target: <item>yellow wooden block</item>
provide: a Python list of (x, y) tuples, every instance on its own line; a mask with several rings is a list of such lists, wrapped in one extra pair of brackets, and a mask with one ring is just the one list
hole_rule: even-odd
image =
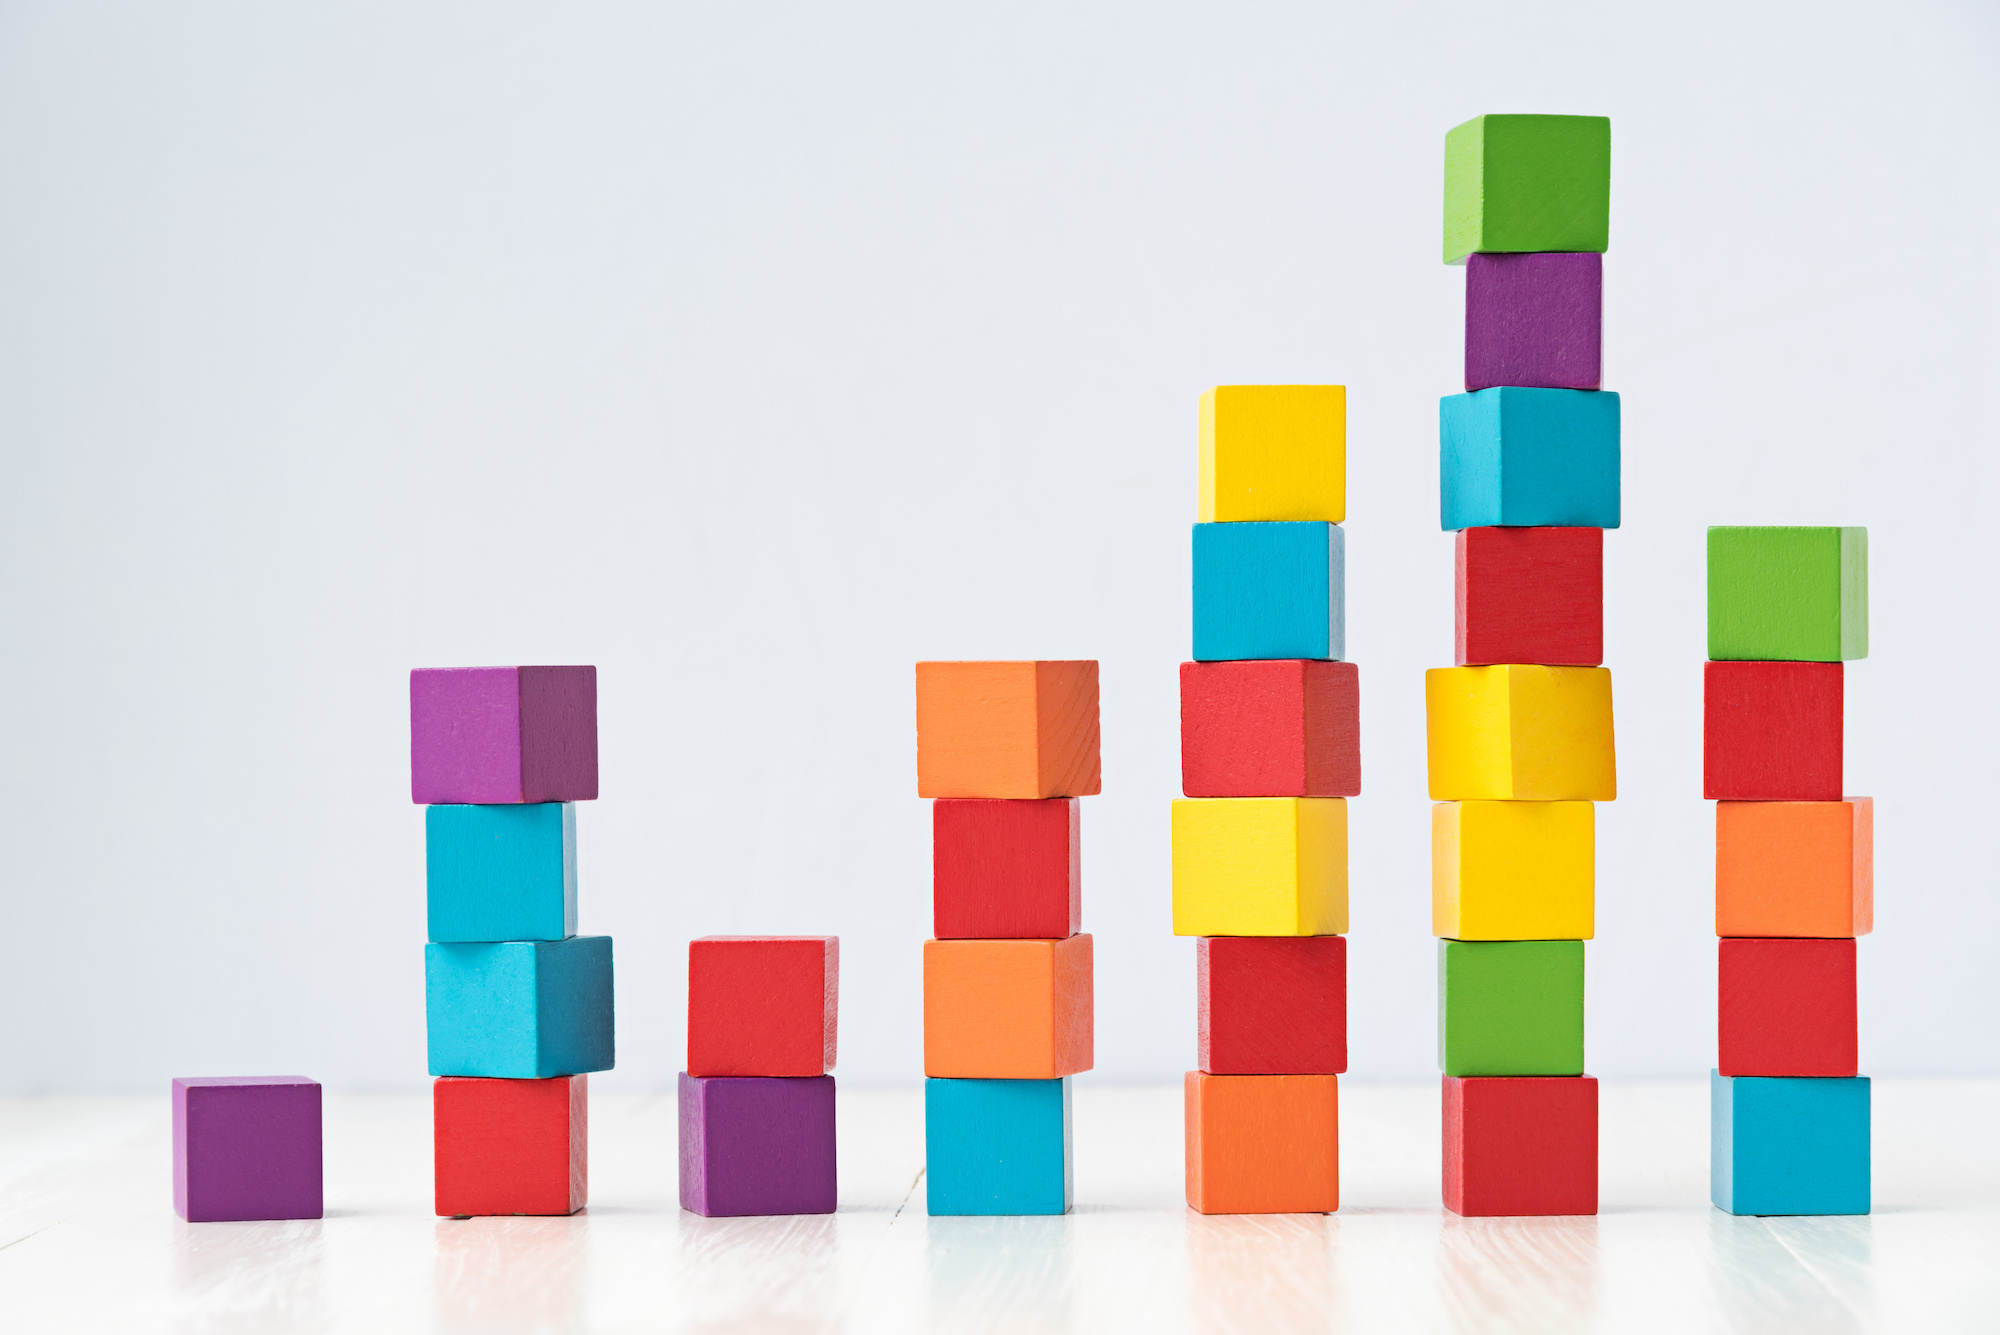
[(1460, 940), (1587, 940), (1594, 936), (1594, 805), (1586, 801), (1488, 801), (1440, 802), (1433, 807), (1433, 932), (1438, 937)]
[(1502, 665), (1428, 670), (1426, 678), (1429, 791), (1433, 800), (1614, 800), (1616, 793), (1611, 677), (1604, 668)]
[(1343, 934), (1348, 930), (1347, 813), (1343, 798), (1257, 798), (1177, 799), (1172, 808), (1174, 934), (1198, 936), (1306, 936)]
[(1209, 389), (1200, 398), (1200, 425), (1198, 522), (1315, 521), (1341, 523), (1345, 516), (1345, 388), (1338, 385), (1227, 385)]

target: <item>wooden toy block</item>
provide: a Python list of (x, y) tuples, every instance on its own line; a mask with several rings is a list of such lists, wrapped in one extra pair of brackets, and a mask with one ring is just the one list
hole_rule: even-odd
[(1180, 673), (1183, 790), (1189, 797), (1354, 796), (1360, 793), (1358, 670), (1352, 663), (1294, 659), (1181, 664)]
[(1594, 528), (1512, 528), (1480, 527), (1459, 530), (1455, 543), (1455, 660), (1458, 665), (1525, 664), (1595, 666), (1603, 660), (1602, 530)]
[(1098, 663), (1087, 661), (921, 662), (916, 665), (919, 795), (928, 798), (987, 798), (1032, 799), (1094, 795), (1100, 791)]
[(1080, 799), (1039, 800), (941, 799), (933, 803), (934, 936), (941, 938), (1060, 938), (1075, 935), (1081, 927)]
[(560, 802), (595, 799), (598, 795), (596, 669), (590, 666), (414, 669), (410, 681), (412, 798), (418, 804), (500, 804)]
[(426, 808), (426, 872), (429, 940), (437, 942), (490, 942), (516, 940), (559, 940), (576, 933), (577, 903), (575, 808), (572, 803), (531, 803), (506, 805), (432, 805)]
[(1440, 400), (1441, 524), (1446, 531), (1482, 526), (1618, 528), (1620, 524), (1620, 400), (1613, 392), (1497, 386)]
[(1346, 405), (1343, 385), (1226, 385), (1204, 391), (1200, 400), (1198, 521), (1203, 522), (1283, 521), (1341, 522), (1344, 518)]
[(1856, 942), (1851, 939), (1724, 938), (1718, 944), (1718, 1070), (1725, 1076), (1849, 1077), (1858, 1073)]
[(1707, 799), (1836, 802), (1843, 796), (1843, 664), (1835, 663), (1710, 661), (1704, 664), (1704, 795)]
[(1204, 1073), (1235, 1075), (1337, 1074), (1347, 1069), (1347, 943), (1343, 936), (1314, 937), (1203, 937), (1196, 940), (1198, 1011), (1198, 1064)]
[(1343, 798), (1275, 798), (1178, 799), (1172, 805), (1173, 933), (1190, 936), (1315, 936), (1344, 934), (1348, 929), (1347, 812)]
[(582, 936), (554, 942), (430, 943), (425, 950), (429, 1074), (510, 1079), (540, 1079), (610, 1069), (614, 1063), (614, 1022), (612, 940), (609, 936)]
[(1601, 384), (1602, 256), (1587, 253), (1473, 254), (1466, 258), (1465, 389), (1470, 392), (1501, 385), (1595, 391)]
[(1050, 1080), (1089, 1070), (1093, 1063), (1093, 940), (1088, 933), (1059, 940), (928, 940), (924, 946), (924, 1055), (926, 1076), (977, 1079)]
[(1574, 940), (1472, 942), (1441, 940), (1438, 944), (1438, 1039), (1440, 1068), (1447, 1076), (1580, 1076), (1584, 1065), (1584, 945)]
[(1184, 1079), (1186, 1201), (1191, 1208), (1203, 1214), (1330, 1213), (1339, 1209), (1338, 1078), (1332, 1074), (1270, 1075), (1219, 1075), (1191, 1070)]
[(187, 1222), (317, 1219), (323, 1216), (322, 1111), (321, 1085), (304, 1076), (174, 1078), (172, 1085), (173, 1190), (175, 1214)]
[(1591, 1215), (1597, 1213), (1598, 1092), (1596, 1079), (1588, 1076), (1444, 1078), (1443, 1083), (1444, 1143), (1444, 1205), (1460, 1216)]
[(1718, 802), (1716, 808), (1716, 933), (1722, 937), (1855, 937), (1872, 932), (1873, 846), (1873, 803), (1869, 797), (1850, 797), (1840, 802)]
[(1498, 665), (1427, 670), (1426, 685), (1429, 791), (1433, 800), (1610, 801), (1616, 797), (1611, 674), (1604, 668), (1525, 665)]
[(925, 1085), (926, 1172), (927, 1213), (931, 1215), (1064, 1215), (1072, 1201), (1072, 1128), (1069, 1079), (970, 1079), (928, 1078)]
[(1466, 941), (1588, 940), (1594, 936), (1594, 804), (1585, 802), (1470, 801), (1440, 803), (1433, 806), (1433, 932), (1438, 937)]
[(587, 1075), (538, 1080), (486, 1079), (447, 1077), (434, 1080), (434, 1212), (449, 1217), (571, 1214), (587, 1205)]
[(833, 1076), (780, 1078), (696, 1077), (684, 1072), (679, 1075), (679, 1194), (681, 1208), (708, 1217), (834, 1213), (837, 1204), (836, 1125), (836, 1086)]
[(1483, 115), (1453, 128), (1446, 136), (1443, 251), (1445, 263), (1458, 263), (1474, 252), (1601, 252), (1607, 251), (1611, 137), (1609, 118), (1591, 116)]
[(1736, 1215), (1815, 1215), (1868, 1214), (1871, 1208), (1871, 1091), (1868, 1077), (1826, 1079), (1733, 1077), (1711, 1072), (1711, 1200), (1717, 1208)]
[(1868, 657), (1867, 579), (1867, 533), (1860, 527), (1715, 526), (1707, 532), (1708, 657), (1713, 660), (1809, 661), (1829, 662)]
[(1344, 657), (1344, 532), (1332, 523), (1198, 523), (1193, 530), (1193, 658), (1199, 662), (1260, 659), (1340, 659)]
[(689, 942), (687, 1071), (693, 1077), (814, 1077), (826, 1074), (836, 1063), (839, 961), (837, 936), (708, 936)]

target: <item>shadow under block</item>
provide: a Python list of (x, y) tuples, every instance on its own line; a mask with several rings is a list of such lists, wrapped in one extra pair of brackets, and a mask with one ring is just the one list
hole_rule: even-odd
[(929, 940), (924, 943), (923, 1007), (925, 1075), (969, 1079), (1050, 1080), (1089, 1070), (1093, 1064), (1093, 939), (1083, 934), (1059, 940)]
[(679, 1074), (679, 1200), (682, 1208), (706, 1217), (834, 1213), (837, 1204), (836, 1129), (836, 1086), (833, 1076), (794, 1078), (697, 1077)]
[(1198, 1065), (1203, 1073), (1223, 1075), (1336, 1074), (1347, 1070), (1347, 941), (1342, 937), (1197, 937)]
[(1868, 1077), (1828, 1079), (1731, 1077), (1711, 1071), (1711, 1200), (1717, 1208), (1736, 1215), (1815, 1215), (1868, 1214), (1871, 1208), (1871, 1091)]
[(1347, 807), (1343, 798), (1253, 798), (1181, 799), (1172, 803), (1172, 905), (1174, 934), (1187, 936), (1317, 936), (1345, 934), (1348, 929)]
[(1182, 786), (1189, 797), (1286, 796), (1347, 797), (1360, 794), (1358, 668), (1346, 662), (1290, 659), (1181, 664), (1180, 673)]
[(1297, 659), (1334, 660), (1344, 658), (1344, 531), (1328, 522), (1196, 524), (1193, 529), (1193, 658), (1198, 661)]
[(1511, 387), (1497, 387), (1440, 399), (1441, 525), (1447, 531), (1481, 526), (1618, 528), (1620, 524), (1620, 399), (1613, 392)]
[(1852, 1077), (1858, 1073), (1858, 1020), (1855, 941), (1851, 939), (1724, 938), (1718, 944), (1718, 1069), (1724, 1076)]
[(1811, 661), (1828, 662), (1868, 657), (1866, 528), (1857, 527), (1716, 526), (1707, 530), (1708, 658), (1715, 660)]
[(541, 1079), (610, 1069), (614, 1063), (614, 1022), (612, 940), (609, 936), (582, 936), (558, 942), (432, 943), (425, 948), (429, 1074), (510, 1079)]
[(938, 799), (933, 804), (933, 935), (938, 938), (1060, 938), (1075, 935), (1081, 927), (1080, 799)]
[(687, 1070), (692, 1077), (814, 1077), (826, 1074), (836, 1064), (839, 960), (837, 936), (776, 937), (710, 936), (689, 943), (687, 1034)]
[(1594, 935), (1594, 804), (1587, 802), (1467, 801), (1434, 804), (1432, 825), (1433, 935), (1463, 941), (1590, 940)]
[(1603, 530), (1594, 528), (1515, 528), (1479, 527), (1458, 530), (1455, 541), (1455, 660), (1458, 665), (1522, 664), (1596, 666), (1603, 661)]
[(1468, 942), (1442, 940), (1438, 944), (1438, 1062), (1447, 1076), (1580, 1076), (1584, 1066), (1584, 945), (1578, 940)]
[(1873, 801), (1866, 797), (1851, 797), (1839, 802), (1718, 802), (1716, 806), (1716, 935), (1723, 937), (1843, 938), (1869, 934), (1873, 918)]
[(1594, 1215), (1598, 1208), (1598, 1092), (1596, 1079), (1588, 1076), (1444, 1078), (1443, 1083), (1444, 1205), (1461, 1216)]
[(1603, 252), (1607, 250), (1611, 135), (1609, 118), (1592, 116), (1481, 115), (1446, 133), (1442, 258), (1455, 264), (1474, 252)]
[(572, 803), (528, 803), (504, 805), (431, 805), (425, 809), (428, 939), (437, 942), (487, 942), (521, 940), (559, 940), (577, 933), (576, 813)]
[(925, 1083), (926, 1172), (927, 1212), (931, 1215), (1061, 1215), (1069, 1210), (1072, 1197), (1072, 1124), (1069, 1079), (1024, 1080), (928, 1078)]
[(1033, 799), (1093, 795), (1100, 791), (1098, 663), (1084, 661), (920, 661), (915, 668), (919, 796), (927, 798), (982, 798)]
[(447, 1077), (434, 1080), (434, 1212), (449, 1217), (571, 1214), (587, 1205), (587, 1075), (538, 1080), (514, 1080)]
[(1425, 672), (1429, 793), (1433, 800), (1609, 801), (1617, 797), (1611, 674), (1604, 668), (1520, 665), (1435, 668)]
[(1344, 385), (1224, 385), (1203, 392), (1199, 405), (1198, 522), (1321, 521), (1338, 524), (1344, 519), (1346, 406)]
[(303, 1076), (177, 1078), (172, 1081), (173, 1194), (175, 1213), (188, 1222), (318, 1219), (323, 1216), (322, 1107), (320, 1084)]
[(497, 804), (563, 802), (594, 799), (598, 796), (596, 668), (589, 666), (413, 669), (410, 682), (412, 801), (421, 804)]
[(1339, 1209), (1338, 1076), (1331, 1074), (1275, 1075), (1217, 1075), (1192, 1070), (1184, 1078), (1187, 1205), (1203, 1214), (1288, 1213), (1330, 1213)]
[(1843, 796), (1844, 689), (1842, 663), (1710, 661), (1704, 664), (1704, 798), (1715, 800), (1838, 802)]
[(1602, 255), (1586, 253), (1472, 254), (1466, 259), (1465, 388), (1468, 392), (1499, 386), (1596, 390), (1601, 376)]

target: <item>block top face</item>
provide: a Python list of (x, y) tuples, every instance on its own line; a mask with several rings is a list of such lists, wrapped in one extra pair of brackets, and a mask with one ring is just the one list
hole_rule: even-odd
[(1342, 522), (1345, 513), (1345, 386), (1336, 385), (1229, 385), (1214, 387), (1201, 395), (1197, 518), (1199, 522), (1292, 521)]
[(1099, 740), (1098, 665), (1096, 661), (920, 661), (915, 668), (919, 797), (929, 798), (1044, 798), (1095, 795), (1101, 791)]
[(177, 1090), (200, 1088), (317, 1085), (317, 1081), (305, 1076), (283, 1075), (279, 1076), (199, 1077), (177, 1077), (172, 1080), (172, 1086)]
[(509, 804), (592, 800), (598, 796), (596, 669), (590, 666), (413, 669), (410, 682), (412, 800), (420, 804)]
[(1867, 531), (1863, 527), (1714, 526), (1708, 529), (1708, 657), (1712, 660), (1799, 661), (1830, 662), (1867, 657)]
[(1443, 260), (1450, 265), (1475, 252), (1603, 252), (1607, 250), (1611, 135), (1608, 117), (1509, 114), (1479, 116), (1447, 132), (1445, 150)]

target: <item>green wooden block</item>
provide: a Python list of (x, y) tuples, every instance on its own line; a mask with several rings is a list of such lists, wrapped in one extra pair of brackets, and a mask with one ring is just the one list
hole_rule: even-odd
[(1866, 528), (1849, 527), (1716, 526), (1708, 528), (1708, 657), (1712, 660), (1801, 661), (1830, 662), (1865, 658), (1868, 652)]
[(1485, 115), (1450, 130), (1445, 138), (1444, 261), (1457, 265), (1471, 252), (1605, 252), (1608, 248), (1610, 160), (1610, 120), (1604, 117), (1536, 115)]
[(1584, 944), (1577, 940), (1478, 942), (1439, 940), (1439, 1065), (1446, 1076), (1553, 1076), (1582, 1074), (1584, 1067)]

